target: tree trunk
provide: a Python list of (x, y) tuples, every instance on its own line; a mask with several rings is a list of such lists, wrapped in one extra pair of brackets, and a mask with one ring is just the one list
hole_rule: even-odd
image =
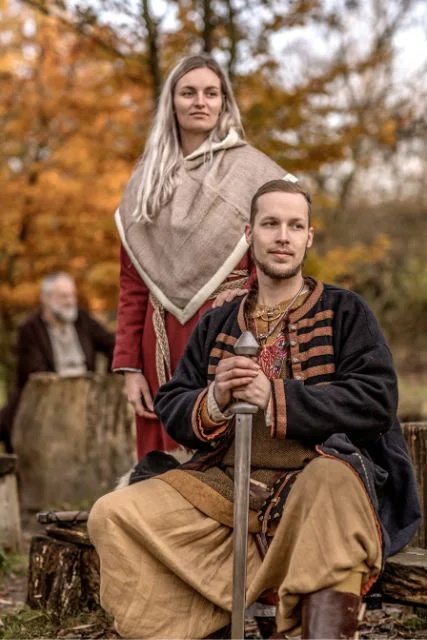
[(156, 104), (161, 92), (161, 76), (158, 41), (159, 41), (157, 22), (152, 13), (149, 6), (148, 0), (142, 0), (142, 15), (147, 32), (148, 47), (148, 64), (153, 84), (153, 96), (154, 102)]
[(134, 423), (123, 390), (123, 378), (115, 375), (102, 376), (91, 374), (76, 378), (60, 378), (51, 374), (36, 374), (30, 378), (22, 394), (13, 428), (13, 444), (18, 457), (18, 469), (20, 484), (21, 505), (24, 510), (31, 511), (54, 509), (90, 507), (98, 497), (113, 489), (117, 479), (131, 468), (135, 461), (135, 448)]
[(427, 422), (419, 422), (417, 423), (406, 423), (402, 424), (405, 437), (411, 458), (415, 468), (418, 490), (423, 518), (418, 530), (410, 544), (427, 550), (427, 534), (426, 530), (427, 508)]

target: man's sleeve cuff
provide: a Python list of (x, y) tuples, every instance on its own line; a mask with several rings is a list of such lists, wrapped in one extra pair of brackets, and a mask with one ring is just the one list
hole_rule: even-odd
[(209, 441), (217, 439), (229, 431), (231, 423), (231, 414), (228, 418), (221, 411), (221, 421), (217, 421), (210, 417), (208, 409), (208, 399), (209, 389), (205, 389), (198, 397), (194, 406), (192, 416), (192, 424), (194, 432), (199, 439), (205, 441)]
[(232, 418), (233, 414), (228, 411), (221, 411), (216, 401), (214, 393), (215, 383), (213, 382), (209, 387), (207, 396), (206, 407), (209, 419), (215, 423), (221, 423)]

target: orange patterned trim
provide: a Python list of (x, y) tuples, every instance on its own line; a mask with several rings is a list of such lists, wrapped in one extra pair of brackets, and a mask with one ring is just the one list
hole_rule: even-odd
[(272, 387), (272, 391), (269, 402), (270, 416), (270, 434), (271, 438), (275, 438), (276, 436), (276, 401), (273, 386)]
[(194, 407), (192, 416), (193, 428), (198, 438), (204, 441), (210, 441), (222, 435), (230, 426), (229, 421), (224, 421), (220, 423), (215, 422), (210, 419), (207, 409), (207, 390), (204, 390), (198, 397)]
[(310, 318), (303, 319), (299, 321), (298, 326), (300, 328), (312, 327), (317, 323), (327, 319), (333, 319), (334, 315), (334, 310), (326, 310), (317, 313), (314, 317)]
[(234, 354), (227, 350), (218, 347), (214, 347), (211, 351), (210, 353), (210, 357), (221, 358), (219, 359), (233, 357)]
[(310, 367), (304, 370), (304, 378), (307, 379), (312, 377), (324, 375), (331, 374), (335, 373), (336, 369), (335, 368), (335, 364), (331, 363), (332, 364), (327, 364)]
[(312, 290), (308, 296), (303, 304), (295, 310), (290, 312), (289, 317), (291, 323), (297, 322), (307, 314), (315, 305), (319, 300), (324, 289), (323, 283), (310, 277), (306, 277), (304, 280)]
[(237, 339), (236, 337), (223, 333), (219, 333), (216, 339), (216, 342), (221, 342), (227, 345), (232, 345), (232, 346), (236, 343)]
[(284, 381), (281, 379), (275, 379), (270, 382), (272, 382), (274, 401), (274, 416), (272, 416), (272, 427), (271, 436), (281, 440), (286, 439), (287, 418), (285, 388)]
[(200, 405), (204, 397), (206, 397), (208, 392), (208, 387), (202, 391), (200, 393), (197, 397), (193, 407), (191, 419), (192, 427), (195, 434), (199, 439), (204, 440), (204, 439), (200, 430), (200, 426), (199, 413)]
[(239, 307), (237, 318), (237, 322), (240, 330), (243, 332), (247, 330), (248, 328), (246, 325), (244, 310), (245, 310), (245, 304), (248, 297), (247, 293), (242, 299), (241, 303)]
[(319, 327), (315, 328), (311, 331), (309, 333), (298, 335), (298, 342), (301, 344), (309, 342), (316, 337), (323, 336), (332, 336), (333, 334), (331, 325), (324, 327)]
[(323, 346), (318, 346), (310, 348), (306, 351), (298, 353), (300, 354), (298, 355), (300, 362), (305, 362), (311, 358), (327, 355), (334, 355), (334, 350), (332, 345), (321, 345)]

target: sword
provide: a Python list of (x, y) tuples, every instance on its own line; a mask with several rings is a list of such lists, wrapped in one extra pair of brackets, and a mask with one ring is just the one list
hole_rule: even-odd
[[(258, 412), (258, 407), (247, 402), (237, 401), (229, 408), (236, 415), (235, 430), (234, 486), (233, 539), (233, 573), (232, 596), (232, 629), (231, 638), (236, 639), (244, 639), (244, 626), (246, 603), (247, 551), (248, 535), (249, 495), (251, 463), (252, 425), (252, 415)], [(252, 333), (247, 331), (242, 333), (234, 347), (235, 355), (252, 356), (258, 355), (259, 346)]]

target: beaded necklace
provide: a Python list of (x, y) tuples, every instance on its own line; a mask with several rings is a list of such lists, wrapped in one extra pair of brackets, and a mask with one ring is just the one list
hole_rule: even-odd
[[(273, 333), (279, 325), (285, 318), (294, 303), (298, 297), (302, 294), (304, 289), (305, 283), (303, 282), (300, 288), (295, 295), (290, 301), (282, 312), (279, 308), (279, 315), (273, 318), (267, 318), (267, 323), (273, 320), (277, 320), (273, 325), (268, 331), (264, 333), (260, 333), (256, 335), (257, 340), (264, 343), (262, 346), (264, 346), (269, 336), (273, 334)], [(264, 310), (260, 316), (263, 321), (265, 319), (262, 317)], [(268, 317), (268, 310), (267, 315)]]

